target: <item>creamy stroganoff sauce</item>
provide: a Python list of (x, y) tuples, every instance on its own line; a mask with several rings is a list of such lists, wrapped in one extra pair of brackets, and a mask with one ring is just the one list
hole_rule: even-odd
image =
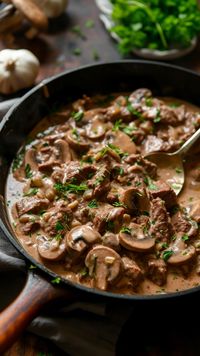
[[(145, 159), (143, 155), (156, 150), (172, 152), (178, 149), (194, 132), (200, 125), (199, 108), (185, 102), (172, 98), (154, 98), (149, 89), (140, 89), (130, 94), (115, 94), (109, 97), (101, 96), (89, 97), (85, 96), (43, 119), (31, 133), (28, 141), (13, 162), (8, 178), (6, 190), (8, 213), (15, 234), (25, 250), (38, 261), (64, 278), (98, 289), (130, 294), (144, 294), (167, 293), (190, 288), (200, 284), (200, 241), (198, 225), (200, 218), (200, 165), (197, 152), (185, 159), (185, 186), (178, 199), (170, 186), (160, 179), (156, 165)], [(173, 177), (178, 174), (179, 167), (172, 167), (166, 170), (166, 180)]]

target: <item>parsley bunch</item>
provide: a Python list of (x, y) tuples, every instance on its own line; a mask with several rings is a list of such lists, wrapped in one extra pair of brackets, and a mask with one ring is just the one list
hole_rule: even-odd
[(112, 17), (116, 25), (110, 30), (117, 34), (120, 39), (119, 49), (122, 54), (126, 54), (137, 48), (144, 48), (164, 50), (175, 48), (184, 48), (190, 45), (192, 39), (200, 33), (200, 10), (198, 6), (197, 0), (129, 0), (111, 0), (113, 7)]

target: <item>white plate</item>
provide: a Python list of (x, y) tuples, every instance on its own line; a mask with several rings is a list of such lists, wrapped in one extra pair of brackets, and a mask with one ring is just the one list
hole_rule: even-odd
[[(134, 48), (133, 53), (143, 58), (149, 59), (166, 60), (170, 60), (182, 57), (194, 50), (196, 46), (197, 42), (197, 37), (196, 37), (192, 39), (191, 44), (187, 48), (181, 49), (174, 49), (162, 51), (145, 48), (141, 49), (135, 49)], [(112, 5), (109, 0), (95, 0), (97, 5), (101, 12), (100, 17), (100, 18), (103, 23), (105, 27), (109, 32), (113, 39), (114, 38), (119, 43), (120, 39), (114, 32), (110, 31), (113, 26), (115, 25), (112, 19)]]

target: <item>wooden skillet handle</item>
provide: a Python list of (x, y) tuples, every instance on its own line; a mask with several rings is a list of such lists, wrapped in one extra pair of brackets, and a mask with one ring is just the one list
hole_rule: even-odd
[(26, 284), (24, 288), (17, 298), (0, 314), (0, 356), (17, 340), (20, 335), (31, 321), (37, 316), (42, 307), (51, 301), (59, 298), (72, 299), (73, 295), (71, 291), (60, 287), (56, 287), (40, 276), (30, 271), (29, 272)]

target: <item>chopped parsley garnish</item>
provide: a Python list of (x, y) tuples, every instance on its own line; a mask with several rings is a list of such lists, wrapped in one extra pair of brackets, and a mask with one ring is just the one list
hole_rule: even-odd
[(117, 131), (123, 128), (123, 124), (121, 119), (117, 120), (116, 120), (113, 126), (112, 131)]
[(52, 284), (59, 284), (61, 282), (61, 278), (59, 277), (57, 277), (52, 280), (51, 281)]
[(94, 199), (88, 203), (88, 207), (93, 208), (98, 208), (98, 203), (96, 199)]
[(90, 156), (86, 157), (85, 157), (80, 161), (83, 163), (88, 163), (92, 164), (93, 162), (93, 158)]
[(84, 116), (84, 114), (83, 110), (79, 110), (78, 112), (72, 112), (72, 114), (71, 114), (75, 121), (77, 121), (77, 122), (81, 121)]
[(161, 248), (168, 248), (168, 246), (169, 248), (168, 243), (164, 242), (161, 246), (163, 247)]
[(151, 107), (153, 107), (151, 106), (153, 105), (152, 98), (145, 98), (145, 102), (146, 106)]
[(166, 261), (172, 256), (174, 252), (171, 250), (167, 250), (163, 252), (162, 257), (164, 261)]
[(26, 178), (30, 178), (34, 175), (33, 174), (31, 170), (31, 168), (29, 164), (26, 164), (25, 169), (25, 174)]
[(183, 242), (184, 241), (188, 241), (189, 240), (189, 236), (186, 234), (185, 233), (182, 237)]
[(82, 184), (78, 185), (74, 184), (69, 184), (56, 183), (54, 184), (54, 188), (55, 188), (57, 192), (62, 193), (67, 193), (65, 192), (72, 193), (78, 193), (76, 194), (83, 192), (87, 190), (88, 188), (86, 184)]
[(64, 230), (64, 225), (59, 221), (57, 221), (55, 227), (56, 231), (60, 231)]
[(23, 194), (25, 195), (23, 196), (33, 196), (37, 194), (38, 190), (38, 188), (34, 187), (36, 188), (30, 188), (28, 192)]
[(89, 271), (87, 267), (83, 267), (79, 272), (79, 274), (81, 277), (85, 277), (89, 275)]
[(13, 161), (12, 168), (12, 172), (16, 172), (14, 171), (17, 170), (22, 164), (25, 152), (25, 148), (23, 147), (21, 151), (17, 154)]
[(183, 172), (183, 170), (182, 169), (177, 167), (175, 170), (177, 174), (178, 173), (179, 174)]
[(122, 207), (126, 208), (126, 205), (121, 202), (114, 202), (112, 205), (116, 207)]
[(73, 32), (82, 39), (86, 39), (86, 37), (82, 30), (81, 30), (80, 26), (77, 25), (71, 28), (72, 33)]
[(174, 108), (176, 108), (180, 106), (182, 104), (176, 103), (171, 103), (170, 102), (169, 107)]
[(77, 56), (81, 55), (81, 49), (80, 48), (76, 48), (73, 50), (73, 54)]
[(59, 241), (63, 239), (63, 237), (61, 233), (59, 233), (54, 237), (55, 239), (55, 240)]
[(137, 129), (136, 126), (126, 126), (123, 128), (123, 132), (126, 134), (131, 136), (134, 130), (135, 131)]
[(159, 108), (157, 111), (157, 115), (156, 116), (153, 120), (154, 123), (157, 123), (161, 121), (160, 112)]
[(127, 101), (127, 106), (126, 106), (128, 111), (133, 115), (137, 117), (137, 118), (141, 118), (141, 113), (134, 108), (133, 107), (131, 103), (132, 102)]
[(144, 178), (144, 183), (147, 185), (150, 190), (157, 190), (157, 187), (153, 182), (150, 177), (149, 178), (148, 176)]
[(93, 20), (92, 19), (88, 19), (85, 23), (85, 27), (88, 28), (93, 28), (95, 24)]
[(127, 227), (121, 227), (123, 228), (119, 231), (123, 233), (131, 234), (131, 229)]

